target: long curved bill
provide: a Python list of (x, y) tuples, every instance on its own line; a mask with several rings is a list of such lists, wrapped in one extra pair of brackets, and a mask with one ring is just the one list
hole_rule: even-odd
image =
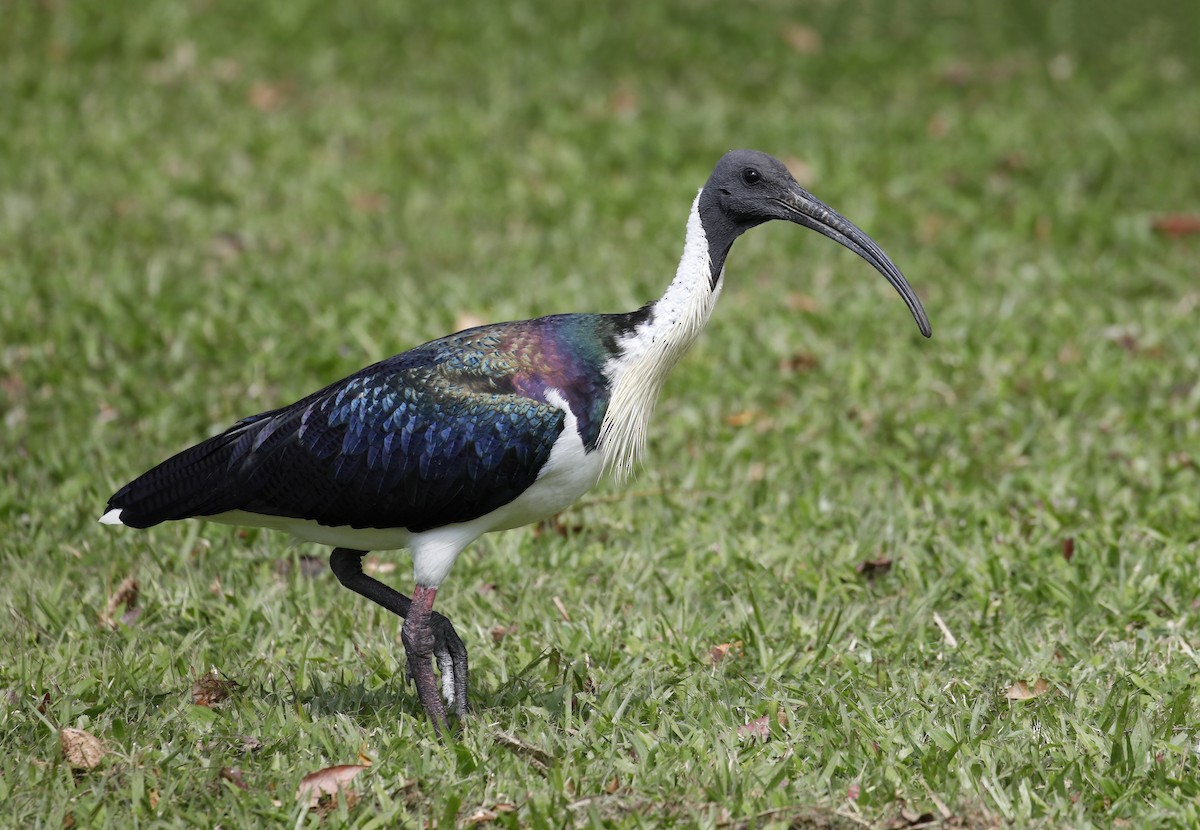
[(931, 337), (931, 328), (920, 300), (899, 269), (869, 236), (855, 225), (806, 191), (798, 188), (777, 201), (791, 221), (817, 232), (851, 250), (867, 261), (886, 278), (903, 299), (924, 336)]

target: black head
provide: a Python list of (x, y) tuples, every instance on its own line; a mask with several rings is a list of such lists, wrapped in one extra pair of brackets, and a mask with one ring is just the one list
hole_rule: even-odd
[(784, 164), (766, 153), (750, 150), (733, 150), (720, 159), (701, 192), (699, 210), (708, 243), (714, 283), (735, 238), (748, 229), (774, 219), (786, 220), (816, 231), (853, 251), (866, 260), (882, 274), (903, 298), (923, 334), (928, 337), (932, 332), (921, 303), (897, 267), (863, 231), (799, 186)]

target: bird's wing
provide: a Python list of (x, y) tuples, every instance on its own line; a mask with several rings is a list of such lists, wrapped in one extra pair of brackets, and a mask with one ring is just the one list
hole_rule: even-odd
[(520, 377), (524, 367), (508, 359), (486, 329), (436, 341), (363, 370), (288, 407), (245, 419), (224, 432), (175, 456), (124, 487), (109, 501), (109, 509), (120, 508), (122, 523), (145, 527), (165, 520), (222, 513), (233, 510), (313, 520), (328, 526), (407, 528), (416, 531), (479, 517), (513, 500), (534, 482), (564, 427), (565, 413), (547, 402)]

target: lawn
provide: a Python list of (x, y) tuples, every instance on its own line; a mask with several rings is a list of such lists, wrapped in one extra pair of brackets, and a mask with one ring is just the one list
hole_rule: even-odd
[[(325, 826), (1084, 827), (1200, 825), (1200, 187), (1199, 5), (919, 1), (515, 3), (47, 2), (10, 3), (0, 30), (0, 471), (0, 825), (19, 827)], [(745, 145), (780, 155), (812, 191), (865, 229), (898, 263), (924, 300), (935, 336), (925, 341), (888, 285), (854, 254), (797, 227), (765, 226), (737, 242), (710, 330), (672, 375), (659, 406), (644, 468), (630, 485), (603, 484), (554, 522), (483, 538), (462, 556), (437, 599), (471, 649), (473, 711), (454, 740), (439, 743), (403, 679), (398, 619), (336, 585), (323, 549), (267, 533), (188, 521), (139, 532), (96, 524), (109, 494), (148, 466), (247, 415), (285, 404), (372, 361), (469, 324), (567, 311), (628, 311), (659, 295), (675, 270), (689, 203), (723, 151)], [(296, 797), (306, 774), (353, 763), (366, 766), (337, 798)], [(412, 586), (406, 553), (370, 557), (373, 572), (405, 592)]]

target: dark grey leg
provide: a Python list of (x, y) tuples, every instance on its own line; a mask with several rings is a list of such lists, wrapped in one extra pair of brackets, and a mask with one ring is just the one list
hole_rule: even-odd
[(337, 548), (332, 553), (330, 559), (331, 568), (341, 584), (403, 618), (402, 639), (406, 649), (408, 677), (415, 685), (422, 705), (440, 734), (446, 725), (445, 708), (439, 695), (430, 660), (436, 657), (442, 676), (442, 690), (454, 714), (459, 717), (466, 715), (468, 663), (465, 646), (448, 619), (432, 609), (436, 589), (418, 585), (411, 599), (363, 572), (361, 561), (366, 552)]

